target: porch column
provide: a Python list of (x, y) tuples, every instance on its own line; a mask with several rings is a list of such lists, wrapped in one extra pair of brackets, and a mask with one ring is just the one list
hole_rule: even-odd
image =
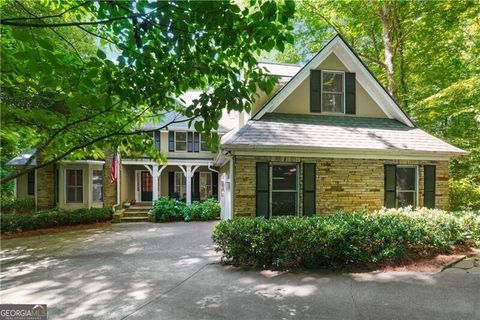
[(186, 202), (187, 204), (191, 204), (191, 185), (192, 169), (191, 165), (186, 165), (186, 170), (185, 174), (186, 178)]
[(158, 184), (159, 170), (157, 165), (152, 165), (152, 173), (151, 171), (152, 179), (152, 201), (154, 201), (158, 200)]
[(151, 167), (148, 165), (144, 165), (144, 166), (149, 172), (152, 177), (152, 201), (158, 200), (159, 194), (159, 178), (162, 172), (165, 168), (167, 166), (161, 166), (159, 169), (158, 165), (152, 165)]

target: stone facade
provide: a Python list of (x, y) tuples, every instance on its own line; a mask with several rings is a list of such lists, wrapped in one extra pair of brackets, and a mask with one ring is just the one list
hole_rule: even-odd
[(36, 183), (37, 205), (38, 208), (50, 208), (55, 206), (55, 196), (54, 181), (55, 177), (54, 170), (55, 170), (54, 165), (48, 165), (48, 166), (41, 168), (36, 171)]
[[(120, 176), (120, 172), (118, 172), (117, 177), (117, 182), (111, 184), (111, 174), (112, 170), (113, 152), (105, 152), (105, 161), (103, 173), (104, 174), (103, 183), (103, 206), (107, 208), (112, 208), (117, 202), (117, 183), (119, 183)], [(119, 171), (121, 167), (119, 163)]]
[[(322, 158), (276, 157), (263, 157), (235, 156), (234, 216), (255, 216), (256, 208), (255, 202), (256, 176), (256, 162), (260, 161), (294, 163), (316, 163), (316, 214), (320, 214), (336, 212), (341, 209), (349, 211), (362, 208), (369, 210), (378, 210), (384, 205), (384, 164), (413, 165), (418, 167), (418, 204), (422, 207), (424, 190), (423, 181), (423, 166), (427, 164), (436, 165), (436, 207), (442, 209), (448, 209), (448, 184), (449, 176), (448, 161), (379, 160), (375, 159), (344, 159)], [(303, 211), (301, 207), (302, 199), (302, 188), (301, 181), (304, 179), (300, 176), (300, 191), (299, 197), (300, 213)], [(301, 167), (300, 174), (301, 175), (303, 171)]]

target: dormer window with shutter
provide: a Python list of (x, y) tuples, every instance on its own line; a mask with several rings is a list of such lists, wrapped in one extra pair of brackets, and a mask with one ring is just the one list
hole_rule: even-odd
[(311, 70), (310, 81), (310, 111), (312, 112), (330, 114), (356, 114), (356, 104), (355, 73), (327, 70)]
[(322, 112), (341, 113), (345, 113), (344, 84), (344, 72), (322, 71), (322, 84), (321, 82), (322, 90)]

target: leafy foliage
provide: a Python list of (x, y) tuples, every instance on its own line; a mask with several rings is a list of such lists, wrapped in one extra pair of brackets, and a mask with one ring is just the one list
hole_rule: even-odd
[[(218, 122), (223, 110), (248, 110), (258, 87), (267, 92), (273, 89), (277, 79), (268, 76), (259, 68), (255, 57), (263, 50), (277, 49), (282, 50), (287, 42), (293, 42), (289, 20), (293, 16), (294, 4), (291, 0), (283, 2), (252, 0), (247, 3), (195, 1), (176, 2), (150, 1), (64, 1), (46, 0), (41, 2), (31, 1), (6, 1), (1, 3), (1, 70), (2, 146), (21, 144), (23, 150), (36, 148), (37, 167), (65, 159), (102, 158), (106, 149), (119, 149), (124, 153), (146, 155), (160, 162), (165, 159), (155, 150), (148, 134), (138, 134), (145, 123), (160, 120), (167, 111), (175, 111), (191, 120), (201, 116), (203, 120), (195, 122), (195, 129), (206, 132), (218, 129)], [(189, 89), (203, 90), (201, 96), (188, 107), (178, 103), (178, 98)], [(35, 169), (25, 166), (16, 175)], [(10, 175), (1, 182), (11, 180), (15, 175)], [(219, 137), (213, 135), (213, 144)]]
[(185, 217), (186, 221), (194, 220), (199, 221), (204, 221), (213, 220), (219, 217), (220, 213), (220, 205), (218, 201), (213, 198), (208, 198), (202, 202), (193, 202), (190, 206), (187, 214)]
[(97, 222), (110, 221), (112, 218), (112, 210), (107, 208), (93, 208), (87, 209), (70, 210), (70, 211), (55, 209), (41, 211), (30, 214), (4, 213), (0, 214), (0, 233), (10, 232), (26, 231), (44, 228), (93, 223)]
[(179, 201), (175, 199), (167, 197), (161, 197), (153, 203), (151, 211), (154, 216), (156, 221), (159, 222), (180, 221), (184, 219), (188, 212), (188, 208), (185, 202)]
[(241, 218), (220, 222), (216, 227), (212, 237), (218, 251), (222, 251), (225, 258), (237, 265), (282, 269), (301, 268), (340, 267), (348, 265), (361, 265), (380, 262), (386, 259), (398, 258), (408, 252), (419, 251), (439, 252), (448, 250), (450, 245), (464, 243), (471, 241), (480, 241), (480, 213), (470, 213), (466, 212), (453, 214), (437, 210), (421, 209), (414, 211), (408, 208), (383, 210), (370, 214), (362, 212), (344, 213), (313, 217), (283, 217), (269, 220), (262, 218)]
[(293, 46), (288, 45), (284, 53), (277, 55), (279, 61), (291, 62), (306, 61), (324, 45), (325, 41), (336, 33), (342, 34), (352, 45), (361, 58), (395, 97), (403, 108), (411, 115), (420, 128), (425, 129), (430, 133), (471, 152), (470, 155), (452, 162), (451, 171), (455, 179), (468, 178), (475, 187), (480, 186), (480, 159), (478, 150), (480, 141), (480, 98), (479, 94), (480, 52), (480, 6), (474, 1), (400, 1), (306, 0), (298, 4), (293, 31), (296, 41)]
[(451, 179), (449, 183), (449, 202), (451, 210), (480, 210), (480, 186), (475, 184), (471, 180), (467, 178), (457, 180)]
[(220, 206), (218, 201), (213, 198), (209, 198), (202, 202), (193, 202), (192, 204), (188, 205), (184, 202), (168, 197), (161, 197), (156, 201), (154, 202), (151, 211), (157, 222), (182, 221), (190, 221), (194, 220), (199, 221), (203, 221), (212, 220), (218, 218), (220, 213)]
[(2, 194), (0, 206), (0, 213), (21, 213), (32, 212), (35, 208), (35, 198), (31, 197), (20, 199), (15, 199), (9, 195), (5, 196)]

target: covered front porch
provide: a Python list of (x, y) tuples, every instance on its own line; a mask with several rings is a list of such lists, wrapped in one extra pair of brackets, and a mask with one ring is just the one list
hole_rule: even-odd
[(149, 204), (156, 200), (162, 196), (168, 196), (190, 204), (194, 201), (202, 201), (210, 196), (218, 199), (219, 194), (218, 189), (218, 172), (215, 168), (211, 167), (212, 160), (194, 159), (170, 160), (163, 166), (149, 160), (132, 160), (127, 159), (122, 160), (120, 172), (120, 183), (121, 203), (127, 202), (141, 204)]

